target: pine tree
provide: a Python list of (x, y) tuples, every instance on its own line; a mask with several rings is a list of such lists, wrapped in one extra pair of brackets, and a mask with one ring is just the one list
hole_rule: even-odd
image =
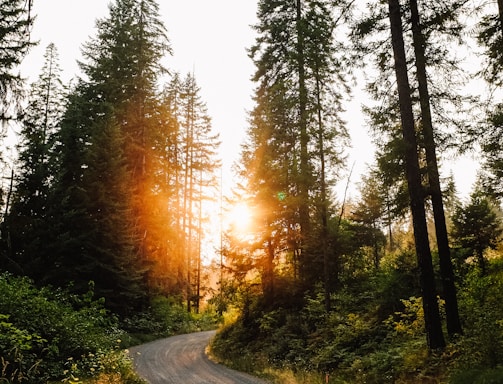
[(495, 250), (503, 232), (503, 228), (498, 215), (496, 205), (486, 196), (479, 190), (475, 190), (470, 196), (470, 201), (463, 205), (461, 203), (456, 207), (452, 217), (453, 225), (453, 229), (452, 234), (456, 242), (462, 247), (467, 249), (473, 253), (477, 260), (481, 275), (484, 276), (487, 271), (487, 261), (485, 257), (486, 250), (490, 248)]
[(128, 175), (126, 165), (126, 160), (122, 151), (122, 135), (116, 123), (106, 121), (101, 123), (93, 137), (92, 147), (87, 156), (89, 166), (85, 170), (83, 184), (87, 192), (86, 212), (90, 226), (84, 255), (89, 261), (75, 267), (81, 281), (94, 281), (96, 297), (104, 297), (108, 308), (119, 314), (126, 315), (132, 310), (141, 309), (144, 305), (147, 291), (143, 280), (144, 274), (141, 263), (135, 256), (134, 250), (135, 240), (132, 233), (132, 220), (128, 203)]
[[(197, 294), (197, 286), (199, 286), (198, 271), (201, 260), (199, 244), (203, 235), (201, 231), (202, 217), (202, 203), (209, 197), (208, 188), (216, 187), (215, 172), (219, 163), (215, 161), (216, 149), (219, 144), (216, 136), (211, 134), (211, 123), (205, 103), (201, 100), (199, 88), (193, 75), (188, 74), (181, 85), (180, 126), (182, 133), (182, 154), (183, 190), (182, 203), (183, 210), (181, 231), (185, 235), (184, 244), (187, 278), (187, 308), (190, 312), (193, 300), (198, 311), (199, 298)], [(203, 189), (207, 191), (203, 196)]]
[[(281, 1), (259, 1), (258, 22), (255, 28), (259, 35), (249, 52), (257, 68), (254, 79), (258, 84), (255, 95), (256, 106), (250, 115), (249, 139), (244, 148), (242, 159), (243, 167), (242, 171), (252, 195), (252, 204), (260, 213), (260, 229), (257, 234), (264, 251), (264, 277), (267, 295), (271, 298), (274, 292), (273, 270), (274, 260), (281, 254), (288, 254), (294, 276), (303, 280), (308, 287), (314, 284), (307, 275), (327, 276), (329, 271), (322, 266), (327, 264), (328, 253), (322, 250), (321, 270), (313, 274), (307, 272), (320, 262), (315, 244), (326, 242), (329, 210), (329, 188), (343, 159), (337, 149), (345, 143), (346, 135), (344, 125), (339, 119), (341, 96), (344, 92), (343, 72), (340, 67), (341, 56), (333, 37), (336, 26), (333, 18), (334, 12), (342, 13), (343, 2), (313, 1), (298, 1), (293, 2)], [(333, 166), (333, 173), (329, 172), (329, 165)]]
[(370, 229), (370, 242), (373, 252), (373, 264), (376, 269), (379, 269), (381, 256), (380, 252), (381, 242), (382, 242), (380, 229), (383, 225), (387, 208), (385, 204), (385, 194), (386, 188), (383, 188), (382, 178), (376, 177), (375, 169), (374, 172), (370, 171), (368, 176), (362, 176), (362, 180), (359, 189), (361, 198), (351, 215), (352, 220), (362, 224)]
[(48, 208), (48, 198), (54, 179), (55, 165), (52, 161), (56, 134), (64, 111), (67, 91), (61, 81), (58, 52), (54, 44), (49, 44), (44, 55), (45, 60), (39, 78), (31, 87), (28, 104), (23, 116), (20, 135), (18, 169), (12, 207), (7, 220), (7, 226), (10, 238), (11, 247), (9, 253), (23, 272), (30, 276), (44, 269), (44, 264), (41, 258), (48, 229), (46, 223)]
[(165, 29), (159, 17), (158, 6), (154, 0), (133, 1), (129, 0), (119, 0), (110, 7), (110, 17), (97, 22), (98, 32), (97, 37), (85, 45), (83, 54), (86, 61), (82, 67), (91, 84), (96, 84), (92, 97), (102, 105), (108, 105), (113, 111), (114, 119), (120, 127), (130, 181), (131, 213), (135, 219), (134, 223), (137, 243), (135, 247), (138, 256), (147, 263), (149, 258), (149, 238), (153, 233), (152, 229), (148, 227), (152, 209), (151, 193), (155, 188), (155, 181), (151, 177), (155, 174), (157, 153), (153, 153), (154, 144), (159, 128), (157, 121), (159, 111), (156, 90), (158, 78), (166, 71), (161, 64), (164, 56), (171, 52)]
[(479, 43), (485, 50), (485, 54), (486, 62), (481, 72), (488, 82), (497, 86), (501, 86), (502, 81), (503, 55), (503, 2), (499, 0), (484, 3), (482, 6), (487, 8), (486, 12), (477, 26), (477, 38)]
[(414, 231), (416, 254), (420, 271), (420, 281), (422, 294), (426, 333), (428, 345), (431, 349), (437, 349), (445, 347), (437, 299), (431, 254), (426, 223), (426, 219), (418, 158), (414, 119), (408, 76), (402, 25), (400, 5), (399, 0), (389, 0), (389, 13), (395, 69), (399, 99), (403, 138), (403, 144), (405, 148), (405, 171), (407, 180)]
[[(452, 73), (458, 73), (457, 58), (446, 50), (447, 44), (443, 44), (443, 39), (448, 38), (450, 44), (458, 40), (463, 27), (458, 21), (458, 17), (466, 2), (461, 1), (453, 1), (448, 4), (440, 3), (419, 8), (416, 1), (410, 0), (401, 6), (402, 19), (405, 26), (404, 41), (414, 48), (406, 59), (414, 65), (415, 71), (409, 71), (412, 88), (412, 100), (419, 100), (413, 104), (414, 111), (419, 117), (417, 127), (417, 141), (420, 164), (427, 176), (425, 180), (426, 197), (431, 198), (435, 223), (435, 228), (440, 264), (440, 268), (443, 290), (442, 294), (446, 301), (446, 309), (449, 335), (462, 333), (457, 304), (456, 291), (448, 241), (437, 155), (445, 146), (452, 126), (461, 127), (460, 123), (445, 113), (447, 104), (451, 103), (459, 110), (464, 99), (453, 92), (457, 84), (451, 83)], [(370, 86), (371, 91), (377, 96), (388, 99), (385, 109), (370, 111), (375, 127), (380, 127), (379, 132), (388, 131), (388, 144), (380, 140), (381, 147), (396, 148), (390, 144), (396, 140), (395, 133), (391, 132), (388, 127), (395, 126), (397, 106), (396, 96), (387, 92), (390, 87), (388, 56), (391, 50), (387, 47), (379, 50), (377, 57), (381, 73), (385, 76), (385, 80), (379, 79)], [(359, 25), (357, 36), (363, 36), (374, 29), (376, 36), (381, 36), (377, 31), (380, 27), (378, 20), (382, 20), (383, 12), (376, 12)], [(384, 155), (386, 159), (391, 160), (390, 155)], [(451, 73), (445, 73), (448, 68)]]
[[(485, 189), (491, 193), (495, 197), (500, 199), (503, 194), (503, 185), (501, 181), (503, 173), (503, 157), (501, 153), (503, 118), (503, 105), (500, 100), (496, 100), (496, 105), (491, 107), (484, 122), (468, 132), (470, 140), (481, 144), (483, 160), (483, 167), (486, 172), (483, 182)], [(503, 2), (500, 0), (485, 3), (480, 7), (485, 8), (485, 13), (477, 27), (477, 39), (484, 51), (485, 62), (481, 71), (481, 75), (485, 79), (492, 89), (497, 89), (501, 88), (503, 81), (502, 73), (503, 65)], [(499, 93), (494, 92), (495, 96)]]
[(19, 102), (23, 91), (23, 81), (19, 74), (14, 73), (15, 68), (19, 65), (33, 44), (30, 40), (31, 27), (33, 23), (33, 18), (31, 14), (31, 10), (32, 0), (27, 1), (23, 0), (1, 0), (0, 3), (0, 124), (10, 119), (15, 118), (20, 106)]
[(110, 5), (110, 16), (97, 22), (97, 36), (85, 44), (83, 51), (84, 61), (80, 64), (84, 74), (71, 93), (58, 137), (56, 156), (58, 167), (50, 200), (51, 210), (49, 217), (54, 226), (54, 237), (49, 248), (52, 268), (44, 279), (58, 285), (73, 283), (76, 290), (81, 291), (91, 279), (95, 282), (95, 292), (107, 298), (107, 306), (122, 315), (140, 306), (146, 287), (153, 249), (151, 238), (157, 229), (152, 227), (151, 215), (157, 217), (152, 196), (156, 188), (154, 176), (159, 168), (155, 143), (162, 127), (158, 123), (160, 111), (156, 88), (158, 78), (164, 69), (160, 64), (169, 47), (164, 28), (158, 17), (158, 5), (153, 1), (137, 1), (119, 0)]
[[(15, 69), (21, 62), (33, 44), (30, 40), (30, 33), (33, 20), (31, 13), (32, 0), (25, 1), (19, 0), (0, 0), (0, 144), (2, 144), (6, 134), (5, 123), (11, 120), (18, 119), (21, 111), (21, 101), (24, 94), (24, 81), (19, 74), (15, 73)], [(15, 170), (11, 169), (9, 187), (4, 192), (3, 183), (0, 187), (0, 196), (1, 218), (3, 222), (10, 208), (11, 202)], [(2, 257), (8, 258), (10, 245), (8, 230), (3, 228), (0, 233), (2, 239), (0, 250)], [(4, 162), (2, 152), (0, 152), (0, 165)]]
[(426, 63), (425, 40), (418, 8), (417, 0), (410, 0), (411, 14), (411, 23), (418, 90), (420, 100), (421, 124), (425, 152), (426, 170), (434, 218), (440, 268), (440, 272), (445, 300), (445, 306), (448, 332), (451, 336), (462, 333), (462, 329), (459, 314), (453, 268), (451, 258), (443, 200), (436, 149), (436, 145), (430, 104), (429, 83), (427, 78)]

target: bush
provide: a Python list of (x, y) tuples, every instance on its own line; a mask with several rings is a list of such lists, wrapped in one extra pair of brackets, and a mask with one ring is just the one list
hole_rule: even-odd
[(145, 384), (145, 381), (138, 377), (133, 368), (132, 362), (126, 351), (117, 349), (112, 351), (99, 351), (96, 353), (89, 353), (77, 362), (70, 358), (66, 363), (67, 368), (64, 372), (65, 376), (61, 381), (70, 384), (113, 384)]
[(117, 320), (105, 311), (102, 301), (93, 301), (91, 291), (83, 296), (75, 296), (64, 291), (47, 288), (37, 289), (27, 278), (18, 278), (3, 273), (0, 277), (0, 325), (1, 329), (0, 348), (3, 370), (0, 377), (14, 382), (27, 381), (33, 384), (62, 379), (66, 368), (65, 363), (70, 359), (76, 361), (88, 354), (112, 349), (122, 334), (117, 327)]
[(450, 383), (453, 384), (503, 384), (503, 368), (498, 368), (496, 369), (491, 369), (487, 370), (479, 369), (472, 369), (466, 370), (459, 372), (452, 377)]
[(6, 379), (11, 382), (20, 382), (29, 378), (29, 373), (35, 373), (39, 371), (41, 360), (34, 351), (40, 350), (45, 341), (38, 334), (30, 334), (28, 331), (15, 327), (12, 323), (8, 322), (9, 316), (0, 314), (0, 370), (2, 379)]

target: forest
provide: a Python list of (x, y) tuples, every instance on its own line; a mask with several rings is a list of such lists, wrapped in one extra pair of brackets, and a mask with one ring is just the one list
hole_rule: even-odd
[[(80, 70), (72, 84), (62, 82), (57, 45), (48, 44), (37, 80), (29, 85), (17, 70), (35, 43), (29, 34), (36, 20), (32, 0), (0, 0), (0, 168), (0, 383), (143, 383), (134, 370), (126, 348), (146, 341), (204, 329), (218, 329), (210, 353), (222, 363), (278, 383), (503, 383), (503, 227), (502, 223), (503, 127), (503, 2), (470, 0), (257, 0), (257, 23), (253, 25), (254, 43), (245, 49), (254, 66), (252, 99), (231, 197), (222, 198), (220, 189), (221, 141), (194, 73), (181, 74), (166, 66), (165, 58), (175, 54), (156, 0), (111, 0), (107, 16), (96, 20), (94, 34), (82, 44)], [(375, 160), (358, 182), (358, 197), (336, 194), (336, 186), (347, 183), (350, 114), (345, 114), (357, 80), (363, 78), (370, 102), (362, 106), (367, 132), (376, 147)], [(480, 160), (477, 178), (468, 197), (460, 198), (454, 177), (443, 173), (442, 166), (451, 157), (474, 152)], [(208, 263), (203, 257), (214, 222), (233, 207), (242, 207), (240, 219), (219, 230), (218, 258)], [(5, 155), (9, 130), (16, 131), (16, 157), (13, 161)], [(476, 68), (464, 58), (476, 57)], [(483, 93), (472, 92), (474, 82)]]

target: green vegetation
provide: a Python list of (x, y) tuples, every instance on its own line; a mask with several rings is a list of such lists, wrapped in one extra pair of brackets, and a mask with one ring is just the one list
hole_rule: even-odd
[[(48, 45), (38, 80), (27, 89), (16, 69), (31, 46), (29, 30), (34, 22), (31, 0), (0, 0), (0, 124), (16, 124), (18, 157), (0, 187), (0, 383), (140, 383), (125, 349), (131, 345), (175, 334), (215, 328), (222, 314), (225, 321), (212, 346), (214, 356), (229, 365), (264, 376), (277, 383), (495, 383), (503, 381), (503, 263), (501, 199), (503, 195), (503, 107), (497, 96), (501, 93), (503, 60), (503, 3), (476, 6), (464, 0), (425, 2), (397, 0), (360, 2), (349, 0), (258, 0), (255, 43), (247, 51), (257, 69), (252, 78), (256, 86), (237, 173), (239, 179), (232, 199), (246, 206), (253, 216), (247, 227), (235, 224), (221, 234), (219, 271), (203, 266), (204, 247), (217, 199), (225, 200), (218, 188), (219, 142), (194, 74), (183, 76), (162, 66), (172, 49), (155, 0), (114, 0), (83, 47), (78, 80), (69, 88), (61, 82), (56, 45)], [(334, 186), (344, 179), (351, 116), (343, 115), (356, 71), (365, 71), (365, 86), (373, 100), (364, 110), (377, 151), (375, 161), (361, 180), (359, 199), (336, 196)], [(458, 152), (479, 147), (483, 168), (468, 202), (459, 201), (452, 180), (444, 187), (439, 165), (452, 147)], [(484, 101), (483, 119), (470, 113), (479, 107), (477, 97), (458, 93), (472, 73), (459, 62), (458, 48), (471, 49), (470, 44), (487, 57), (476, 73), (491, 89), (492, 100)], [(206, 312), (203, 303), (217, 289)]]
[(104, 308), (102, 299), (94, 299), (92, 283), (87, 294), (79, 296), (60, 289), (44, 288), (38, 289), (26, 278), (18, 278), (5, 273), (0, 276), (0, 342), (1, 370), (0, 379), (12, 383), (28, 382), (33, 384), (52, 382), (80, 383), (105, 382), (131, 384), (142, 382), (135, 374), (125, 348), (143, 341), (170, 336), (174, 334), (214, 328), (217, 320), (207, 313), (199, 315), (190, 315), (184, 307), (163, 297), (157, 297), (153, 299), (149, 308), (145, 313), (136, 315), (134, 319), (120, 320)]
[[(488, 276), (482, 277), (474, 266), (460, 283), (460, 313), (463, 320), (464, 334), (452, 339), (444, 350), (429, 352), (424, 336), (424, 320), (421, 298), (416, 296), (418, 291), (407, 283), (406, 274), (412, 275), (413, 271), (408, 272), (388, 262), (381, 271), (367, 274), (332, 296), (334, 308), (329, 314), (324, 309), (323, 293), (305, 296), (302, 307), (298, 305), (299, 300), (292, 298), (289, 303), (283, 302), (283, 307), (267, 308), (257, 299), (250, 303), (249, 316), (242, 315), (223, 326), (212, 345), (212, 352), (229, 366), (265, 377), (276, 383), (322, 383), (329, 376), (329, 383), (417, 383), (501, 383), (501, 362), (503, 358), (503, 310), (499, 302), (503, 294), (503, 258), (490, 259)], [(283, 298), (289, 293), (278, 290), (278, 302)]]

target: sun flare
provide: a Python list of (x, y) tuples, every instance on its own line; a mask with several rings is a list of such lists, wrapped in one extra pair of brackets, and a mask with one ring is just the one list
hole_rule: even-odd
[(252, 212), (249, 206), (243, 203), (239, 203), (232, 206), (227, 215), (228, 220), (229, 224), (236, 232), (240, 233), (244, 233), (248, 231), (250, 227), (252, 220)]

